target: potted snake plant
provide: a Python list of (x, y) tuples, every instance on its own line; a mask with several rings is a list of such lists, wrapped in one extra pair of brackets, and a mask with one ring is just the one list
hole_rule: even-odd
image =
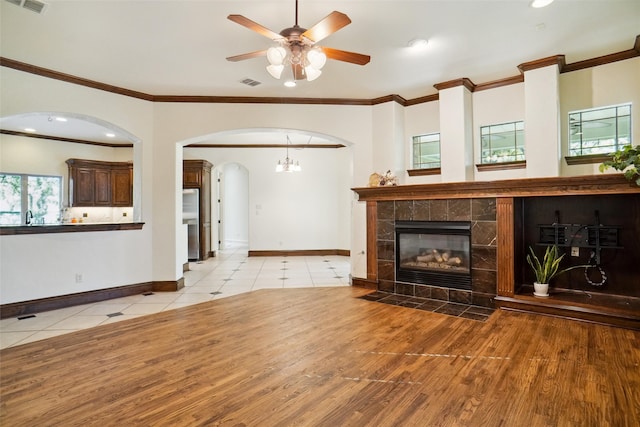
[(529, 253), (526, 257), (527, 262), (531, 267), (536, 277), (534, 284), (534, 295), (540, 297), (545, 297), (549, 296), (548, 289), (550, 281), (555, 277), (565, 272), (576, 268), (589, 267), (584, 265), (579, 265), (560, 270), (560, 263), (566, 254), (560, 254), (556, 245), (547, 246), (542, 261), (537, 257), (532, 247), (529, 246)]

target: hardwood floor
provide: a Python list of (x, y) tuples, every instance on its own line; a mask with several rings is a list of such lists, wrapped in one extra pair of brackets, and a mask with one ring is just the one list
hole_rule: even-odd
[(0, 351), (1, 426), (181, 426), (202, 425), (263, 426), (640, 426), (640, 332), (531, 314), (497, 311), (485, 322), (368, 301), (356, 298), (369, 291), (355, 287), (262, 290), (84, 330)]

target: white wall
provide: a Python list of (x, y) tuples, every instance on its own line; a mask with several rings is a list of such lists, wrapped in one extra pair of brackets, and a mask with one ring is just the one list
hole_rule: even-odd
[[(524, 104), (524, 84), (520, 83), (489, 90), (484, 90), (473, 93), (473, 118), (474, 127), (473, 131), (474, 139), (474, 160), (475, 164), (481, 164), (481, 145), (480, 128), (484, 126), (510, 122), (523, 121), (525, 117)], [(503, 179), (524, 178), (526, 174), (526, 169), (516, 169), (514, 170), (492, 171), (476, 171), (475, 175), (477, 181), (489, 181), (499, 179)]]
[[(242, 239), (242, 224), (234, 222), (245, 220), (249, 225), (247, 238), (250, 250), (349, 249), (349, 237), (350, 211), (348, 201), (351, 195), (351, 179), (350, 172), (351, 152), (350, 148), (330, 149), (323, 148), (289, 149), (289, 157), (299, 162), (303, 171), (290, 173), (275, 173), (275, 166), (279, 160), (283, 160), (286, 153), (284, 148), (191, 148), (185, 148), (185, 158), (207, 160), (215, 165), (225, 164), (222, 180), (224, 184), (223, 203), (223, 221), (225, 233), (237, 232), (237, 236), (223, 235), (223, 241)], [(237, 168), (225, 166), (239, 164), (248, 170), (248, 211), (244, 212), (241, 204), (246, 195), (235, 192), (235, 186), (228, 186), (225, 181), (229, 178), (240, 186), (244, 185), (240, 176), (230, 177), (229, 173), (237, 175)]]
[[(1, 304), (89, 291), (150, 281), (149, 234), (146, 230), (128, 231), (66, 233), (1, 236), (0, 241), (1, 270), (0, 275)], [(82, 274), (82, 282), (76, 283), (76, 274)]]
[[(154, 175), (154, 185), (163, 189), (162, 196), (154, 198), (154, 223), (158, 230), (154, 235), (153, 260), (157, 266), (153, 272), (165, 276), (178, 275), (178, 266), (175, 262), (176, 235), (162, 231), (175, 228), (181, 214), (176, 206), (181, 186), (181, 174), (177, 169), (182, 161), (182, 145), (206, 141), (207, 135), (223, 132), (233, 132), (238, 130), (271, 128), (303, 130), (311, 134), (316, 133), (353, 147), (353, 160), (347, 188), (366, 185), (371, 169), (371, 108), (361, 106), (305, 105), (220, 104), (158, 103), (154, 106), (155, 112), (154, 166), (164, 173)], [(366, 244), (366, 214), (363, 203), (353, 201), (362, 207), (352, 209), (352, 235), (356, 226), (361, 248)], [(305, 231), (309, 235), (314, 236), (314, 229), (300, 227), (299, 222), (306, 218), (299, 215), (288, 219), (295, 222), (287, 226)], [(257, 242), (255, 250), (261, 250), (264, 237), (252, 235), (254, 228), (250, 226), (250, 242)], [(273, 188), (262, 188), (258, 185), (249, 189), (253, 197), (266, 197), (257, 192), (258, 196), (253, 195), (256, 189), (273, 191)], [(304, 238), (293, 236), (285, 240), (302, 244)], [(172, 187), (176, 189), (172, 195), (166, 190)], [(282, 250), (289, 249), (282, 239)], [(301, 200), (311, 200), (303, 194)], [(326, 174), (333, 173), (330, 169), (322, 172)], [(248, 167), (252, 176), (254, 168)], [(356, 274), (365, 274), (363, 269)], [(232, 160), (244, 164), (243, 160)], [(178, 153), (175, 146), (181, 146)], [(311, 191), (309, 185), (304, 191)], [(276, 240), (279, 248), (281, 240)], [(222, 162), (216, 161), (214, 165)]]
[[(440, 106), (439, 101), (433, 101), (431, 102), (417, 104), (406, 108), (404, 116), (405, 138), (404, 142), (406, 145), (404, 160), (405, 160), (406, 169), (412, 169), (412, 137), (422, 135), (436, 133), (440, 133), (440, 114), (439, 110)], [(423, 176), (405, 177), (405, 183), (410, 184), (428, 184), (441, 182), (441, 175), (431, 175), (429, 176)]]
[[(637, 146), (640, 142), (640, 57), (612, 63), (560, 75), (560, 101), (562, 154), (563, 158), (561, 171), (562, 176), (570, 176), (598, 174), (599, 164), (576, 165), (568, 166), (563, 157), (568, 155), (568, 113), (573, 111), (632, 102), (632, 143)], [(609, 170), (613, 173), (617, 171)]]
[[(182, 240), (181, 202), (183, 145), (206, 140), (207, 135), (238, 130), (263, 128), (296, 129), (325, 135), (348, 145), (347, 149), (314, 151), (310, 159), (305, 152), (298, 153), (306, 177), (272, 176), (262, 181), (256, 178), (269, 172), (282, 153), (277, 150), (260, 160), (216, 152), (214, 165), (232, 161), (245, 165), (250, 172), (250, 243), (254, 249), (290, 249), (347, 248), (351, 250), (352, 276), (366, 278), (366, 209), (348, 188), (366, 186), (370, 174), (384, 162), (383, 155), (404, 159), (409, 169), (408, 156), (395, 145), (387, 148), (382, 137), (373, 135), (379, 129), (394, 142), (400, 138), (405, 144), (412, 134), (436, 131), (431, 124), (443, 119), (442, 103), (436, 102), (412, 107), (399, 111), (397, 106), (370, 107), (366, 106), (180, 103), (154, 103), (87, 88), (0, 67), (0, 116), (41, 111), (73, 112), (99, 118), (128, 131), (142, 141), (134, 147), (134, 179), (141, 190), (134, 195), (140, 219), (146, 223), (142, 230), (110, 232), (15, 236), (1, 236), (0, 241), (0, 304), (141, 282), (178, 280), (182, 275)], [(638, 141), (640, 99), (638, 81), (640, 57), (560, 76), (561, 124), (568, 110), (633, 101), (634, 141)], [(486, 90), (473, 95), (479, 105), (468, 120), (477, 129), (476, 117), (509, 118), (525, 104), (515, 87)], [(509, 170), (482, 176), (497, 180), (513, 176)], [(582, 169), (564, 167), (560, 173), (572, 176), (583, 173)], [(468, 151), (451, 157), (455, 162), (475, 155)], [(429, 181), (434, 177), (417, 177), (409, 183)], [(75, 283), (75, 273), (83, 273), (83, 283)], [(475, 139), (473, 151), (477, 151), (479, 142)], [(205, 158), (194, 151), (193, 158)], [(257, 216), (254, 207), (263, 206)], [(273, 232), (276, 223), (280, 232)]]
[[(0, 116), (4, 117), (17, 114), (41, 111), (77, 113), (99, 118), (126, 130), (142, 141), (134, 149), (134, 179), (140, 180), (144, 187), (135, 197), (141, 219), (146, 223), (142, 230), (128, 231), (0, 236), (0, 303), (5, 304), (15, 302), (152, 281), (154, 261), (151, 256), (153, 213), (151, 209), (153, 170), (151, 158), (153, 141), (152, 133), (153, 107), (151, 103), (37, 76), (1, 67), (0, 72)], [(21, 138), (0, 134), (3, 164), (5, 160), (5, 140), (9, 151), (27, 148), (15, 146), (22, 143)], [(79, 144), (73, 152), (59, 152), (65, 159), (96, 152)], [(36, 142), (32, 140), (28, 145), (35, 147), (48, 141)], [(82, 283), (76, 283), (76, 273), (82, 274)], [(57, 161), (59, 170), (61, 157)]]

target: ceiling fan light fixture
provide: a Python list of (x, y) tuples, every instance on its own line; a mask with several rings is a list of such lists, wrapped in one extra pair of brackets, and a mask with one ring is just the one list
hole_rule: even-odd
[(266, 56), (271, 68), (267, 68), (270, 74), (278, 80), (282, 74), (278, 66), (292, 66), (294, 80), (305, 78), (305, 68), (312, 67), (308, 71), (310, 81), (320, 76), (320, 70), (325, 64), (328, 59), (332, 59), (364, 66), (370, 62), (370, 56), (331, 48), (316, 46), (318, 42), (351, 23), (351, 19), (344, 13), (334, 11), (308, 29), (298, 25), (298, 1), (296, 0), (295, 15), (295, 23), (292, 27), (286, 28), (278, 33), (267, 28), (241, 15), (234, 14), (228, 15), (228, 19), (272, 40), (275, 44), (269, 49), (227, 57), (226, 60), (234, 62), (259, 57)]
[(322, 73), (322, 71), (311, 66), (307, 66), (304, 70), (305, 70), (306, 80), (308, 81), (312, 81), (318, 78)]
[(325, 53), (319, 48), (313, 48), (308, 51), (307, 56), (307, 60), (310, 66), (319, 71), (326, 63), (327, 58)]
[(542, 8), (547, 6), (553, 2), (555, 0), (533, 0), (530, 5), (534, 8)]
[(284, 65), (268, 65), (266, 68), (270, 75), (276, 79), (280, 79), (281, 76), (284, 69)]
[(270, 47), (267, 51), (267, 58), (270, 64), (276, 66), (282, 65), (286, 56), (287, 52), (281, 45), (277, 47)]

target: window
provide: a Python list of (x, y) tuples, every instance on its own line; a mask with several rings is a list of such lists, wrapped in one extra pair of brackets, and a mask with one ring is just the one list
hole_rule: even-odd
[(413, 150), (413, 169), (427, 169), (440, 168), (440, 134), (438, 133), (415, 136), (412, 138)]
[(26, 224), (26, 219), (29, 211), (31, 213), (30, 222), (36, 224), (50, 224), (59, 222), (61, 211), (61, 192), (62, 176), (50, 176), (0, 173), (0, 225), (17, 225)]
[(481, 141), (481, 164), (501, 163), (521, 161), (525, 161), (524, 132), (524, 121), (513, 122), (484, 126), (480, 127)]
[(631, 144), (631, 104), (613, 106), (578, 111), (569, 113), (569, 157), (597, 154), (609, 154)]

